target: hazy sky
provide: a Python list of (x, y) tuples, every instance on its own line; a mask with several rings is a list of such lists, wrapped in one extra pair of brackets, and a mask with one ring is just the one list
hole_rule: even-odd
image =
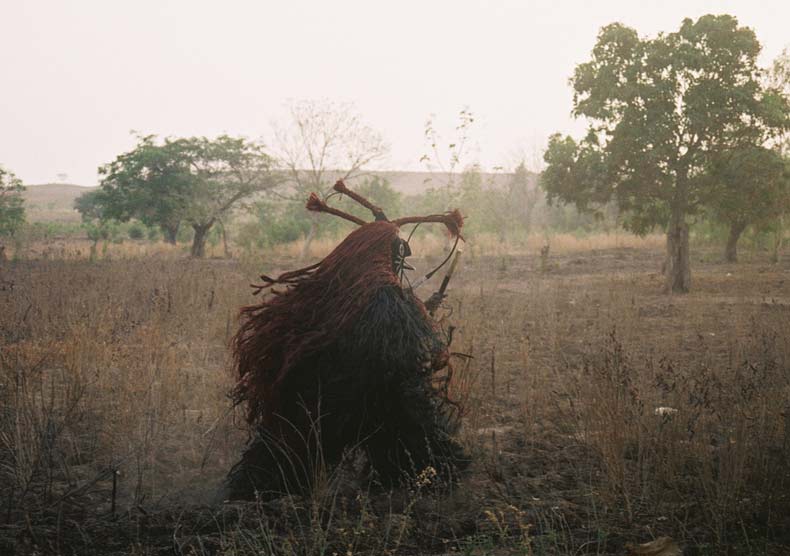
[(683, 18), (710, 13), (730, 13), (755, 30), (763, 46), (762, 62), (767, 65), (790, 41), (790, 2), (786, 0), (702, 1), (581, 1), (363, 0), (357, 1), (49, 0), (0, 0), (0, 162), (29, 184), (54, 181), (57, 173), (67, 173), (69, 183), (97, 184), (96, 167), (135, 145), (129, 130), (169, 136), (232, 134), (268, 140), (271, 121), (283, 117), (286, 99), (322, 98), (353, 102), (370, 125), (380, 131), (391, 145), (391, 156), (382, 167), (397, 169), (420, 169), (419, 158), (424, 151), (423, 130), (426, 117), (434, 112), (440, 125), (452, 128), (457, 112), (467, 105), (479, 119), (472, 133), (479, 147), (477, 157), (484, 166), (511, 165), (520, 152), (530, 160), (553, 131), (578, 132), (582, 125), (570, 119), (571, 95), (567, 81), (575, 65), (587, 60), (600, 26), (619, 20), (646, 35), (676, 30)]

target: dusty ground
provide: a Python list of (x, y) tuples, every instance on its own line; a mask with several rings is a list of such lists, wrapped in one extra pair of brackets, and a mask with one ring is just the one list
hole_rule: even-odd
[[(9, 388), (8, 377), (35, 368), (35, 349), (54, 366), (83, 374), (91, 400), (79, 399), (82, 421), (69, 422), (58, 408), (72, 451), (54, 463), (48, 487), (5, 488), (0, 524), (0, 550), (21, 553), (311, 553), (624, 554), (627, 546), (669, 534), (691, 554), (786, 554), (790, 549), (790, 348), (790, 261), (775, 266), (759, 260), (726, 266), (706, 252), (693, 262), (693, 292), (682, 297), (661, 294), (661, 251), (616, 249), (550, 257), (546, 262), (535, 256), (468, 257), (451, 287), (444, 318), (457, 327), (453, 348), (474, 358), (457, 360), (456, 394), (468, 403), (462, 439), (476, 458), (472, 470), (455, 486), (392, 493), (352, 491), (342, 483), (330, 496), (310, 501), (283, 500), (269, 505), (217, 504), (211, 496), (245, 439), (228, 415), (225, 341), (232, 332), (235, 309), (249, 299), (246, 286), (258, 272), (293, 267), (292, 261), (270, 261), (265, 268), (246, 268), (232, 261), (71, 263), (20, 261), (0, 273), (0, 327), (6, 383), (0, 390), (7, 405), (5, 434), (19, 426), (25, 391)], [(6, 478), (19, 480), (20, 442), (4, 441)], [(113, 514), (111, 469), (119, 469)], [(436, 260), (416, 260), (419, 269), (429, 268)], [(655, 415), (665, 405), (678, 413)], [(158, 374), (142, 387), (154, 367)]]

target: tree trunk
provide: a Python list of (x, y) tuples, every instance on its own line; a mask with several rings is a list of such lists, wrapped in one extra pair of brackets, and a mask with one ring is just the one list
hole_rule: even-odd
[(665, 293), (687, 293), (690, 288), (691, 279), (689, 253), (689, 229), (682, 211), (674, 209), (667, 233), (667, 256), (665, 266)]
[(523, 223), (524, 229), (528, 235), (532, 231), (534, 210), (536, 202), (532, 195), (528, 191), (524, 196), (522, 208), (517, 217)]
[(208, 223), (199, 225), (195, 224), (192, 225), (194, 231), (194, 235), (191, 250), (191, 256), (194, 258), (203, 258), (205, 255), (205, 247), (208, 234), (214, 222), (213, 220)]
[(304, 260), (307, 258), (311, 244), (317, 232), (318, 222), (316, 214), (311, 214), (311, 222), (310, 229), (303, 245), (302, 250), (300, 254), (300, 260)]
[(177, 243), (177, 236), (179, 227), (179, 223), (174, 225), (161, 225), (160, 227), (163, 233), (164, 238), (165, 242), (174, 245)]
[(227, 233), (226, 228), (224, 223), (221, 219), (219, 222), (222, 237), (224, 254), (225, 258), (231, 258), (231, 255), (228, 243), (227, 237)]
[(774, 233), (773, 242), (772, 257), (772, 261), (774, 264), (778, 264), (780, 259), (780, 253), (782, 246), (783, 242), (784, 228), (784, 216), (780, 215), (777, 221)]
[(731, 223), (728, 237), (725, 249), (725, 261), (733, 263), (737, 261), (737, 243), (746, 227), (745, 223), (737, 222)]

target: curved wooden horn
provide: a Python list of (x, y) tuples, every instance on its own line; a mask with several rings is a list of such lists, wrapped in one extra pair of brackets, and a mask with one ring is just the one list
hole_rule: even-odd
[(355, 216), (335, 208), (329, 206), (316, 195), (316, 193), (311, 193), (306, 204), (307, 209), (314, 212), (322, 212), (334, 215), (355, 223), (359, 225), (364, 225), (366, 222)]
[(333, 188), (336, 192), (346, 195), (364, 207), (370, 210), (376, 219), (377, 220), (387, 220), (386, 216), (381, 208), (371, 203), (366, 199), (357, 193), (351, 190), (347, 187), (342, 179), (339, 179), (335, 184)]
[(460, 231), (463, 226), (464, 218), (458, 209), (444, 213), (422, 216), (404, 217), (391, 221), (398, 226), (411, 223), (440, 223), (444, 224), (452, 235), (462, 238)]

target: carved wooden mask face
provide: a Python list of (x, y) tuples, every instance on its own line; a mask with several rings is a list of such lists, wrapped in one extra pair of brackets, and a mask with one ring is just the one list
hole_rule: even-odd
[(399, 237), (393, 240), (392, 245), (392, 260), (393, 270), (396, 275), (400, 276), (404, 270), (414, 270), (414, 267), (406, 262), (406, 258), (412, 255), (409, 243)]

